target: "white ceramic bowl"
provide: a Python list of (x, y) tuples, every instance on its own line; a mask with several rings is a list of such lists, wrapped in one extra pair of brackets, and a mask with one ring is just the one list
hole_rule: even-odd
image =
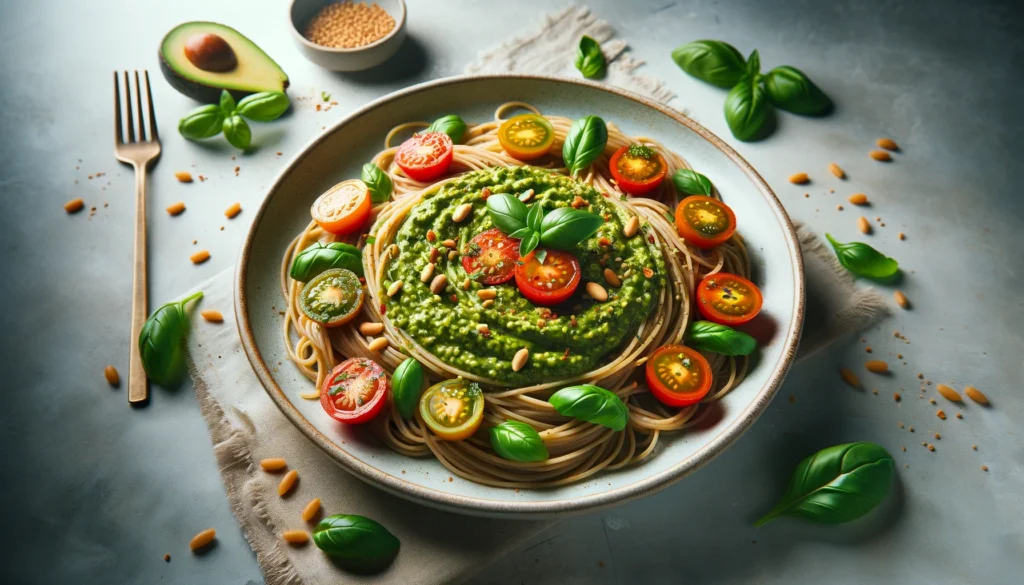
[(289, 13), (292, 35), (304, 56), (315, 64), (332, 71), (359, 71), (374, 67), (384, 62), (395, 54), (405, 40), (406, 6), (404, 0), (365, 0), (375, 3), (393, 17), (396, 23), (394, 29), (384, 37), (364, 46), (352, 48), (331, 48), (312, 43), (303, 36), (302, 32), (315, 14), (324, 6), (336, 0), (292, 0)]

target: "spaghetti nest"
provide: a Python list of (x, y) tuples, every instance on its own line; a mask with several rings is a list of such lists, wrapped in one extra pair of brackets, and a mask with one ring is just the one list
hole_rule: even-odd
[[(744, 378), (749, 358), (709, 354), (715, 384), (701, 403), (678, 409), (666, 407), (652, 398), (642, 375), (648, 355), (661, 345), (680, 344), (692, 316), (695, 285), (707, 275), (722, 271), (749, 277), (750, 265), (743, 239), (736, 233), (726, 243), (707, 251), (688, 246), (678, 235), (671, 217), (680, 195), (668, 180), (648, 197), (626, 197), (609, 174), (608, 158), (618, 149), (631, 144), (650, 145), (664, 156), (670, 177), (676, 170), (690, 168), (685, 159), (647, 136), (627, 136), (610, 122), (605, 152), (576, 179), (607, 196), (606, 201), (625, 217), (638, 216), (650, 248), (660, 255), (658, 266), (665, 274), (653, 310), (623, 342), (603, 357), (593, 369), (574, 376), (519, 387), (447, 364), (380, 313), (387, 299), (382, 287), (389, 263), (403, 261), (393, 239), (412, 210), (450, 181), (465, 173), (496, 167), (512, 167), (526, 164), (505, 154), (496, 134), (505, 114), (514, 109), (537, 110), (528, 104), (513, 101), (497, 108), (494, 120), (469, 127), (461, 144), (455, 145), (450, 174), (435, 184), (421, 183), (406, 176), (393, 161), (398, 148), (390, 146), (394, 137), (427, 127), (428, 123), (412, 122), (395, 127), (386, 137), (384, 147), (371, 161), (389, 174), (394, 186), (392, 201), (374, 207), (375, 220), (362, 253), (367, 297), (357, 322), (382, 323), (389, 346), (380, 352), (370, 350), (371, 337), (362, 335), (355, 325), (329, 329), (308, 318), (299, 307), (302, 283), (289, 278), (289, 267), (297, 254), (316, 242), (325, 243), (339, 239), (312, 222), (295, 238), (282, 258), (281, 284), (287, 303), (282, 332), (290, 357), (304, 375), (321, 387), (324, 377), (336, 364), (352, 356), (373, 359), (390, 372), (410, 356), (420, 361), (432, 383), (459, 376), (479, 382), (485, 390), (484, 428), (514, 420), (529, 424), (540, 433), (551, 457), (534, 463), (512, 462), (496, 455), (482, 432), (462, 441), (444, 441), (432, 434), (420, 418), (402, 419), (393, 407), (375, 428), (383, 442), (401, 454), (416, 457), (434, 456), (453, 473), (480, 484), (511, 488), (553, 487), (580, 481), (600, 471), (615, 469), (644, 460), (654, 452), (662, 433), (677, 432), (697, 424), (710, 403), (721, 398)], [(559, 388), (584, 383), (597, 385), (616, 393), (629, 407), (628, 423), (624, 432), (560, 415), (546, 399)], [(552, 153), (558, 153), (573, 121), (567, 117), (545, 116), (556, 132)], [(568, 174), (560, 157), (554, 154), (530, 163), (555, 173)], [(319, 400), (318, 390), (300, 395), (306, 399)]]

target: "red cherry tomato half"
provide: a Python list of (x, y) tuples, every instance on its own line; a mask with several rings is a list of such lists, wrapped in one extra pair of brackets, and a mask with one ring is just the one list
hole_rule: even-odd
[(462, 266), (468, 275), (478, 275), (477, 281), (486, 285), (492, 285), (507, 282), (513, 278), (518, 258), (519, 239), (510, 238), (499, 229), (493, 228), (479, 234), (472, 239), (462, 254)]
[(667, 170), (667, 164), (664, 158), (652, 148), (636, 144), (632, 144), (621, 148), (614, 153), (609, 161), (609, 170), (621, 189), (632, 195), (643, 195), (658, 187), (664, 180)]
[(676, 209), (675, 220), (677, 231), (684, 240), (700, 248), (709, 248), (717, 246), (728, 240), (734, 233), (736, 226), (735, 214), (727, 205), (720, 201), (707, 196), (693, 195), (684, 199)]
[(432, 132), (424, 134), (416, 134), (401, 144), (395, 155), (395, 162), (407, 176), (415, 180), (423, 182), (430, 181), (439, 177), (446, 173), (453, 159), (454, 146), (452, 140), (445, 132)]
[(370, 421), (380, 413), (387, 401), (386, 397), (390, 390), (390, 383), (382, 367), (372, 360), (364, 358), (350, 358), (335, 367), (325, 378), (320, 389), (320, 401), (325, 412), (334, 419), (349, 424), (361, 424)]
[(699, 402), (711, 389), (713, 379), (711, 367), (707, 360), (696, 350), (680, 345), (667, 345), (656, 349), (647, 361), (645, 371), (648, 387), (657, 400), (668, 406), (677, 407), (685, 407)]
[(581, 266), (573, 255), (563, 251), (543, 250), (543, 262), (537, 259), (538, 249), (520, 259), (521, 264), (517, 263), (515, 270), (515, 279), (520, 292), (530, 301), (536, 304), (549, 306), (558, 304), (568, 299), (576, 289), (581, 279)]
[(698, 310), (707, 319), (716, 323), (727, 325), (736, 325), (748, 322), (760, 312), (763, 300), (761, 291), (749, 280), (730, 273), (715, 273), (704, 278), (699, 285), (696, 292)]

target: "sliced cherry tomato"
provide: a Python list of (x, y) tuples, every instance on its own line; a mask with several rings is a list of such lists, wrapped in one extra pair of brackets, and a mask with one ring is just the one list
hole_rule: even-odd
[(321, 405), (327, 414), (336, 420), (351, 424), (360, 424), (368, 422), (378, 415), (387, 402), (386, 397), (390, 390), (390, 384), (382, 367), (372, 360), (365, 358), (351, 358), (337, 365), (325, 378), (320, 389)]
[(685, 407), (699, 402), (711, 389), (713, 379), (711, 367), (707, 360), (696, 350), (680, 345), (668, 345), (657, 348), (647, 361), (645, 370), (648, 387), (657, 400), (668, 406), (677, 407)]
[(485, 398), (479, 386), (474, 382), (469, 382), (461, 378), (441, 382), (432, 386), (425, 391), (420, 399), (419, 410), (421, 417), (433, 433), (443, 440), (458, 441), (472, 436), (480, 426), (483, 418)]
[(355, 318), (362, 306), (365, 295), (358, 276), (350, 270), (337, 268), (327, 270), (316, 276), (304, 285), (300, 293), (300, 306), (304, 314), (311, 319), (328, 327), (336, 327), (344, 324)]
[[(516, 283), (520, 291), (527, 299), (536, 304), (549, 306), (558, 304), (570, 298), (580, 282), (581, 276), (581, 265), (571, 253), (555, 250), (538, 249), (533, 251), (516, 264), (515, 273)], [(543, 263), (538, 258), (538, 252), (542, 252)]]
[(717, 246), (728, 240), (734, 233), (736, 226), (736, 220), (734, 212), (725, 204), (720, 201), (706, 196), (694, 195), (686, 198), (680, 203), (676, 210), (675, 221), (678, 233), (688, 242), (700, 248), (709, 248)]
[(453, 159), (454, 147), (452, 140), (445, 132), (432, 132), (424, 134), (416, 134), (401, 144), (395, 155), (395, 162), (407, 176), (415, 180), (424, 182), (433, 180), (446, 173)]
[(535, 114), (522, 114), (508, 119), (499, 127), (498, 134), (499, 141), (503, 149), (511, 156), (519, 160), (530, 160), (538, 158), (548, 153), (554, 141), (555, 135), (553, 127), (545, 117)]
[(730, 273), (715, 273), (704, 278), (699, 285), (696, 292), (698, 310), (707, 319), (716, 323), (727, 325), (735, 325), (748, 322), (760, 312), (763, 300), (761, 291), (749, 280)]
[(349, 234), (359, 230), (366, 222), (371, 212), (371, 198), (366, 184), (357, 179), (350, 179), (336, 185), (318, 197), (310, 209), (312, 217), (322, 229), (331, 233), (341, 235)]
[(619, 186), (624, 191), (632, 195), (643, 195), (658, 187), (664, 180), (667, 170), (667, 164), (663, 156), (650, 147), (637, 144), (632, 144), (623, 147), (616, 151), (609, 160), (609, 170)]
[(483, 284), (490, 285), (499, 284), (511, 280), (514, 275), (518, 254), (519, 240), (510, 238), (499, 229), (493, 228), (479, 234), (472, 239), (462, 254), (462, 265), (467, 274), (473, 275), (478, 273), (477, 281)]

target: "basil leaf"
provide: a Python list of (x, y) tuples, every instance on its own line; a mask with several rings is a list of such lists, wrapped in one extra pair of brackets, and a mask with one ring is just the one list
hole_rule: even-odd
[(393, 191), (393, 183), (389, 175), (375, 164), (371, 162), (363, 165), (361, 175), (361, 179), (367, 186), (370, 192), (372, 203), (378, 203), (387, 202), (390, 198)]
[(528, 227), (524, 227), (508, 235), (511, 238), (522, 239), (529, 235), (535, 231)]
[(760, 74), (760, 62), (759, 53), (755, 48), (747, 59), (746, 68), (746, 72), (749, 77), (756, 80), (758, 75)]
[(462, 139), (467, 128), (466, 124), (460, 116), (453, 114), (449, 114), (436, 120), (424, 131), (425, 133), (438, 132), (442, 132), (448, 135), (455, 144), (458, 144)]
[(226, 90), (222, 90), (219, 100), (219, 107), (225, 117), (229, 117), (235, 114), (236, 107), (236, 103), (232, 95)]
[(222, 131), (224, 117), (219, 106), (215, 105), (206, 105), (195, 109), (180, 120), (178, 128), (180, 134), (188, 140), (197, 140), (215, 136)]
[(527, 221), (528, 210), (525, 204), (517, 198), (507, 194), (492, 194), (486, 201), (488, 213), (493, 223), (506, 234), (510, 234), (527, 227)]
[[(336, 268), (342, 268), (350, 270), (360, 276), (364, 274), (361, 258), (361, 252), (353, 246), (341, 243), (332, 243), (325, 245), (318, 242), (307, 248), (297, 255), (293, 261), (290, 271), (291, 278), (300, 282), (307, 282), (326, 270)], [(354, 254), (351, 250), (355, 250)]]
[(541, 241), (545, 246), (562, 250), (570, 250), (594, 234), (605, 221), (602, 217), (593, 213), (568, 207), (562, 207), (554, 210), (543, 218), (540, 231)]
[(223, 129), (224, 134), (229, 143), (239, 149), (244, 150), (251, 144), (251, 131), (248, 125), (243, 118), (237, 115), (233, 115), (224, 120)]
[(395, 369), (391, 382), (393, 400), (397, 411), (404, 419), (412, 419), (419, 402), (422, 392), (425, 379), (421, 364), (415, 358), (408, 358)]
[(756, 340), (746, 333), (737, 331), (730, 327), (707, 321), (696, 321), (690, 326), (686, 337), (688, 344), (699, 350), (708, 351), (730, 356), (744, 356), (753, 352), (757, 346)]
[(584, 34), (581, 38), (577, 48), (575, 66), (580, 71), (584, 78), (592, 78), (598, 76), (605, 67), (606, 61), (599, 44), (596, 40)]
[(247, 96), (238, 102), (236, 113), (257, 122), (268, 122), (277, 119), (288, 109), (290, 102), (286, 94), (282, 92), (260, 92)]
[(867, 442), (857, 442), (826, 448), (803, 460), (797, 467), (782, 500), (767, 514), (756, 522), (754, 526), (759, 526), (781, 515), (792, 515), (827, 524), (838, 524), (851, 521), (864, 515), (880, 503), (888, 491), (893, 473), (894, 461), (890, 454), (881, 446)]
[(521, 239), (519, 251), (520, 257), (524, 257), (534, 250), (541, 241), (541, 236), (538, 232), (531, 230), (528, 235), (525, 236)]
[(804, 74), (795, 68), (787, 66), (781, 66), (773, 69), (765, 76), (764, 81), (768, 96), (772, 103), (781, 109), (792, 113), (811, 116), (823, 115), (831, 109), (832, 101)]
[(379, 523), (363, 516), (355, 515), (337, 514), (322, 519), (313, 530), (312, 538), (318, 548), (341, 564), (344, 568), (361, 572), (377, 572), (387, 567), (399, 552), (400, 544), (398, 539)]
[(528, 227), (532, 230), (536, 231), (540, 231), (541, 227), (541, 224), (544, 214), (542, 207), (538, 204), (534, 204), (529, 209), (526, 222)]
[(627, 425), (629, 412), (627, 406), (616, 394), (598, 386), (588, 384), (564, 388), (554, 393), (548, 400), (560, 414), (604, 426), (616, 431), (622, 431)]
[(746, 72), (745, 60), (736, 48), (722, 41), (706, 40), (698, 40), (679, 47), (672, 52), (672, 57), (676, 64), (688, 74), (701, 80), (725, 89), (730, 88), (739, 83)]
[(725, 116), (733, 136), (742, 141), (747, 141), (753, 138), (762, 127), (767, 117), (768, 105), (764, 90), (753, 78), (745, 77), (729, 92), (725, 102)]
[(602, 153), (607, 143), (608, 137), (606, 124), (599, 116), (586, 116), (575, 121), (571, 127), (563, 144), (563, 159), (571, 177), (574, 176), (595, 161)]
[(534, 462), (546, 460), (549, 456), (547, 447), (537, 431), (530, 425), (519, 421), (509, 420), (490, 429), (490, 439), (492, 447), (497, 454), (507, 460), (522, 462)]
[(711, 181), (705, 175), (689, 169), (679, 169), (672, 175), (672, 180), (678, 190), (685, 194), (705, 195), (710, 196), (713, 190)]
[(545, 263), (548, 252), (547, 250), (542, 248), (537, 250), (535, 254), (535, 258), (539, 264), (543, 265)]
[(149, 380), (166, 388), (176, 388), (183, 380), (187, 370), (185, 359), (185, 342), (189, 329), (189, 321), (185, 309), (189, 302), (202, 298), (203, 292), (197, 292), (180, 301), (167, 303), (152, 313), (143, 326), (138, 340), (142, 364)]
[(836, 241), (830, 234), (826, 233), (826, 237), (836, 252), (839, 261), (843, 266), (856, 275), (869, 278), (886, 278), (895, 274), (898, 270), (898, 262), (886, 256), (867, 244), (856, 242), (842, 244)]

